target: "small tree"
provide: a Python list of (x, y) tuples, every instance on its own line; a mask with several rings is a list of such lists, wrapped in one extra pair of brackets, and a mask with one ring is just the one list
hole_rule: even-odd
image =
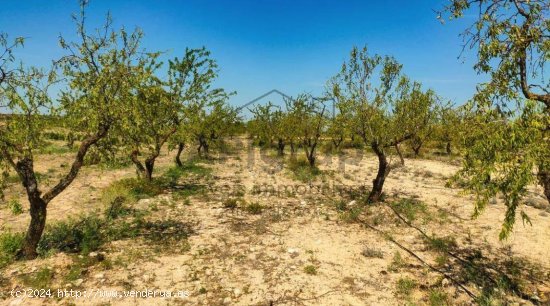
[(191, 107), (190, 112), (189, 123), (186, 131), (191, 139), (197, 143), (197, 152), (199, 156), (205, 155), (208, 156), (211, 143), (221, 144), (227, 134), (231, 131), (230, 127), (238, 121), (237, 111), (226, 103), (228, 96), (222, 89), (214, 94), (198, 101)]
[[(155, 162), (163, 147), (178, 130), (187, 128), (185, 124), (186, 106), (192, 101), (205, 98), (213, 93), (209, 88), (216, 75), (216, 63), (209, 57), (210, 53), (205, 49), (187, 49), (182, 60), (177, 58), (169, 62), (168, 75), (168, 80), (163, 82), (154, 75), (155, 69), (160, 67), (155, 60), (158, 54), (150, 54), (151, 62), (143, 69), (142, 82), (134, 97), (135, 106), (127, 118), (128, 122), (121, 131), (123, 137), (131, 141), (128, 145), (132, 148), (131, 159), (135, 165), (139, 175), (149, 180), (152, 178)], [(143, 162), (138, 157), (144, 152), (145, 158)], [(180, 151), (177, 158), (179, 160)]]
[(325, 105), (314, 99), (311, 95), (303, 94), (294, 99), (290, 98), (285, 100), (288, 113), (288, 117), (285, 125), (287, 129), (292, 131), (303, 148), (310, 167), (315, 167), (316, 157), (316, 151), (322, 135), (326, 126)]
[[(110, 17), (102, 30), (94, 36), (87, 33), (84, 24), (84, 2), (80, 16), (75, 17), (80, 43), (68, 43), (61, 37), (61, 46), (70, 53), (57, 62), (69, 86), (61, 91), (60, 98), (55, 104), (49, 99), (48, 88), (54, 80), (54, 74), (47, 75), (36, 69), (19, 69), (18, 73), (13, 74), (9, 86), (2, 84), (1, 103), (8, 109), (10, 114), (1, 128), (0, 141), (0, 162), (5, 176), (9, 167), (15, 171), (25, 189), (30, 205), (31, 221), (26, 234), (23, 246), (19, 254), (26, 258), (33, 258), (37, 256), (36, 248), (44, 229), (48, 204), (71, 184), (83, 165), (84, 158), (91, 147), (98, 144), (120, 120), (120, 115), (125, 112), (125, 101), (130, 97), (129, 93), (134, 80), (134, 73), (139, 62), (138, 47), (142, 35), (139, 31), (129, 34), (123, 30), (116, 32), (111, 29)], [(34, 157), (37, 149), (44, 145), (43, 136), (43, 128), (45, 120), (54, 115), (63, 116), (63, 121), (69, 126), (83, 134), (83, 139), (80, 144), (69, 171), (52, 187), (43, 194), (34, 168)]]
[(413, 150), (415, 158), (419, 156), (421, 148), (425, 145), (425, 143), (433, 139), (433, 134), (435, 130), (435, 125), (441, 109), (441, 104), (438, 98), (433, 91), (429, 90), (425, 92), (419, 91), (413, 91), (410, 99), (421, 109), (426, 111), (417, 114), (412, 123), (420, 127), (419, 129), (415, 129), (415, 133), (410, 140), (411, 147)]
[(453, 148), (460, 142), (461, 133), (463, 129), (461, 109), (450, 106), (448, 107), (444, 107), (440, 112), (434, 125), (434, 139), (443, 145), (445, 150), (445, 153), (450, 156), (453, 152)]
[(350, 114), (349, 109), (350, 105), (345, 101), (340, 100), (340, 101), (335, 102), (335, 106), (337, 113), (332, 115), (334, 116), (328, 120), (326, 135), (330, 138), (332, 146), (335, 150), (339, 150), (342, 144), (350, 134), (349, 127), (349, 116)]
[(287, 114), (278, 107), (269, 102), (266, 106), (256, 105), (253, 109), (249, 110), (254, 114), (253, 122), (254, 122), (256, 132), (262, 143), (270, 145), (276, 140), (277, 151), (279, 156), (284, 155), (284, 150), (289, 140), (289, 128), (287, 125)]
[[(369, 56), (366, 47), (362, 49), (353, 48), (349, 60), (344, 64), (340, 73), (332, 80), (332, 97), (341, 103), (347, 102), (351, 104), (351, 128), (376, 155), (378, 159), (378, 170), (372, 188), (367, 200), (374, 203), (380, 200), (385, 180), (391, 169), (388, 160), (388, 149), (410, 139), (425, 127), (425, 118), (430, 111), (430, 107), (434, 104), (435, 95), (432, 91), (423, 92), (419, 83), (411, 82), (408, 78), (401, 75), (401, 66), (393, 57)], [(375, 86), (373, 80), (377, 76), (379, 85)]]

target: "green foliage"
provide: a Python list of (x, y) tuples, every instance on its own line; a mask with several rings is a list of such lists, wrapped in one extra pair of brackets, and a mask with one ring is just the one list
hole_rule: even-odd
[[(199, 49), (187, 49), (182, 59), (169, 60), (168, 81), (161, 81), (155, 74), (156, 69), (160, 68), (162, 64), (156, 62), (159, 53), (151, 55), (148, 63), (143, 69), (143, 76), (137, 93), (134, 97), (134, 107), (125, 119), (127, 123), (122, 127), (120, 136), (128, 141), (127, 145), (132, 153), (132, 160), (138, 169), (138, 173), (150, 172), (158, 155), (166, 142), (178, 143), (186, 140), (181, 138), (182, 131), (188, 133), (192, 130), (207, 133), (209, 138), (216, 139), (226, 127), (228, 122), (222, 119), (233, 120), (224, 117), (228, 114), (234, 115), (224, 103), (228, 96), (222, 89), (210, 89), (211, 85), (217, 75), (217, 66), (214, 60), (210, 59), (210, 52), (203, 48)], [(211, 107), (207, 120), (203, 121), (197, 120), (207, 107)], [(143, 163), (139, 160), (138, 155), (144, 155), (146, 159)], [(152, 173), (145, 173), (149, 180)]]
[(54, 271), (47, 267), (41, 267), (38, 271), (25, 275), (21, 276), (21, 280), (28, 288), (37, 289), (51, 289), (50, 286), (52, 281), (54, 277)]
[(398, 200), (391, 203), (390, 204), (399, 214), (403, 216), (409, 221), (416, 221), (419, 215), (426, 219), (430, 217), (426, 204), (423, 202), (415, 199), (409, 198), (404, 198)]
[(467, 127), (463, 123), (464, 113), (464, 109), (459, 108), (455, 108), (448, 106), (450, 107), (444, 107), (439, 114), (433, 128), (433, 138), (445, 146), (445, 153), (449, 155), (452, 154), (455, 147), (460, 147), (461, 141), (461, 135), (467, 131)]
[(287, 164), (287, 168), (292, 174), (294, 178), (302, 182), (310, 182), (314, 180), (318, 176), (322, 174), (321, 170), (315, 166), (311, 167), (306, 159), (296, 158), (290, 158)]
[(393, 57), (374, 55), (370, 55), (366, 47), (362, 49), (354, 47), (350, 54), (350, 58), (343, 65), (340, 73), (331, 79), (328, 96), (335, 100), (338, 107), (346, 110), (347, 119), (345, 123), (350, 130), (362, 140), (365, 146), (370, 148), (376, 153), (379, 163), (379, 169), (368, 201), (375, 202), (380, 200), (385, 179), (390, 171), (387, 159), (388, 149), (422, 134), (434, 115), (434, 108), (440, 100), (432, 90), (424, 91), (420, 83), (412, 81), (401, 73), (402, 67)]
[(457, 247), (457, 243), (455, 238), (451, 236), (446, 236), (448, 237), (432, 237), (428, 239), (427, 238), (428, 248), (435, 251), (436, 251), (445, 253), (450, 251)]
[(267, 146), (273, 145), (274, 140), (279, 145), (284, 146), (292, 140), (294, 135), (294, 131), (289, 124), (289, 117), (287, 113), (277, 106), (270, 103), (264, 106), (260, 105), (256, 105), (251, 111), (254, 115), (254, 118), (250, 121), (249, 128), (250, 133), (258, 138), (261, 143)]
[(24, 239), (24, 236), (20, 233), (13, 233), (9, 231), (4, 230), (0, 235), (0, 269), (3, 268), (15, 260), (16, 255), (18, 251), (21, 247)]
[(19, 200), (15, 199), (11, 199), (8, 203), (7, 202), (8, 208), (13, 215), (19, 215), (23, 213), (24, 212), (21, 204)]
[(433, 290), (431, 290), (429, 294), (429, 304), (432, 306), (443, 306), (450, 305), (449, 297), (448, 297), (447, 293), (441, 290), (437, 289)]
[(296, 139), (303, 149), (310, 168), (315, 168), (316, 154), (320, 141), (325, 129), (327, 121), (326, 114), (326, 105), (309, 94), (302, 94), (294, 99), (287, 99), (286, 102), (287, 112), (288, 110), (287, 129), (291, 130)]
[(103, 267), (108, 267), (109, 264), (107, 260), (100, 255), (95, 257), (87, 256), (74, 256), (72, 259), (72, 263), (68, 272), (64, 277), (66, 281), (71, 282), (76, 281), (76, 280), (84, 277), (89, 270), (90, 267), (98, 263), (98, 261), (101, 261)]
[(422, 91), (420, 83), (414, 82), (401, 74), (402, 65), (393, 58), (388, 56), (370, 55), (366, 47), (362, 49), (354, 47), (350, 54), (350, 59), (344, 64), (340, 73), (331, 80), (331, 91), (330, 96), (334, 98), (339, 108), (345, 109), (348, 119), (346, 123), (352, 131), (362, 138), (365, 144), (369, 146), (374, 143), (383, 148), (405, 140), (420, 132), (425, 126), (431, 115), (431, 109), (435, 104), (438, 98), (433, 91)]
[(522, 98), (540, 101), (550, 111), (550, 93), (546, 90), (549, 86), (548, 81), (544, 76), (546, 62), (550, 51), (548, 17), (550, 9), (546, 0), (515, 1), (479, 0), (468, 1), (464, 0), (449, 0), (450, 4), (439, 14), (448, 14), (451, 18), (459, 18), (469, 13), (475, 13), (474, 23), (464, 31), (463, 36), (468, 42), (465, 46), (477, 53), (477, 61), (473, 68), (479, 73), (487, 74), (491, 77), (488, 82), (479, 85), (475, 100), (485, 100), (489, 99), (504, 106), (508, 103), (516, 101), (520, 107), (523, 103)]
[(304, 267), (304, 272), (309, 275), (317, 275), (317, 267), (313, 265), (308, 265)]
[(233, 209), (237, 208), (239, 203), (239, 200), (234, 198), (229, 198), (223, 201), (223, 206), (224, 208)]
[(397, 281), (396, 288), (397, 294), (403, 296), (409, 296), (412, 292), (417, 286), (417, 282), (413, 279), (406, 277), (402, 278), (401, 278)]
[(270, 147), (275, 141), (279, 155), (283, 155), (285, 147), (290, 144), (292, 150), (296, 150), (297, 146), (302, 147), (310, 167), (315, 167), (316, 153), (320, 142), (321, 136), (324, 132), (326, 125), (325, 105), (308, 94), (302, 94), (295, 98), (285, 97), (286, 110), (270, 103), (264, 106), (259, 105), (250, 111), (255, 115), (248, 125), (250, 133), (259, 140), (260, 144)]
[(143, 180), (132, 178), (120, 180), (115, 183), (115, 184), (128, 191), (130, 196), (134, 199), (142, 199), (154, 197), (158, 195), (163, 193), (165, 187), (162, 180), (155, 180), (151, 181)]
[[(108, 133), (128, 127), (126, 117), (135, 108), (133, 95), (142, 83), (144, 72), (149, 72), (148, 59), (152, 56), (140, 49), (142, 34), (139, 30), (129, 34), (124, 28), (119, 31), (113, 30), (111, 17), (108, 16), (104, 26), (96, 31), (89, 32), (85, 24), (85, 8), (88, 1), (80, 1), (82, 11), (73, 18), (76, 24), (78, 41), (72, 42), (66, 41), (63, 37), (59, 38), (60, 46), (68, 53), (56, 62), (52, 70), (48, 72), (35, 68), (20, 65), (16, 68), (12, 67), (14, 60), (10, 47), (5, 41), (4, 36), (0, 40), (0, 48), (7, 49), (2, 56), (7, 58), (0, 61), (2, 68), (2, 82), (0, 82), (0, 107), (8, 113), (0, 126), (0, 170), (2, 174), (0, 181), (0, 191), (5, 187), (5, 180), (10, 169), (18, 173), (28, 195), (33, 202), (31, 206), (31, 219), (38, 224), (43, 222), (45, 217), (44, 211), (48, 203), (66, 189), (74, 180), (83, 164), (84, 159), (89, 149), (97, 145), (107, 150), (119, 144)], [(53, 123), (58, 121), (62, 122), (61, 128), (67, 128), (83, 137), (70, 168), (58, 182), (43, 192), (38, 184), (33, 165), (36, 153), (47, 150), (48, 143), (44, 134)], [(29, 227), (28, 240), (24, 249), (25, 257), (36, 257), (35, 242), (42, 231), (39, 227)], [(54, 102), (49, 90), (54, 84), (59, 86), (59, 94)], [(7, 80), (4, 71), (11, 71)], [(16, 44), (22, 44), (23, 40), (17, 39)]]
[(220, 148), (225, 148), (224, 139), (225, 137), (234, 133), (235, 128), (238, 124), (239, 120), (237, 109), (231, 106), (227, 102), (227, 98), (231, 95), (220, 89), (210, 91), (208, 96), (193, 101), (186, 107), (185, 116), (185, 125), (178, 131), (174, 137), (176, 141), (172, 146), (179, 143), (187, 143), (198, 144), (197, 150), (199, 155), (205, 154), (208, 155), (210, 147), (214, 145)]
[[(550, 94), (547, 89), (549, 85), (544, 73), (550, 50), (549, 36), (550, 30), (547, 17), (550, 12), (550, 8), (545, 0), (517, 1), (451, 0), (449, 5), (443, 10), (453, 18), (462, 17), (465, 13), (475, 10), (477, 16), (473, 24), (463, 34), (468, 42), (467, 47), (477, 52), (477, 61), (474, 68), (477, 72), (490, 75), (489, 81), (479, 85), (470, 105), (473, 115), (468, 120), (469, 131), (465, 136), (464, 145), (466, 149), (463, 167), (455, 179), (476, 197), (474, 216), (478, 216), (487, 204), (488, 200), (498, 194), (503, 194), (506, 212), (499, 239), (507, 238), (513, 229), (518, 208), (527, 186), (538, 181), (545, 190), (545, 194), (550, 202), (550, 144), (548, 140), (550, 129)], [(527, 215), (521, 211), (521, 216), (524, 222), (529, 222)]]
[(109, 220), (113, 220), (118, 218), (122, 216), (126, 216), (132, 212), (132, 210), (130, 209), (125, 205), (128, 200), (128, 198), (124, 196), (126, 195), (122, 195), (116, 197), (110, 202), (108, 207), (105, 212), (105, 217)]
[(393, 272), (396, 272), (401, 268), (405, 266), (406, 264), (405, 260), (403, 259), (400, 252), (398, 251), (397, 250), (394, 254), (392, 261), (388, 267), (388, 271), (389, 270)]
[(38, 246), (39, 252), (44, 255), (49, 252), (54, 251), (60, 251), (72, 253), (81, 253), (86, 254), (97, 250), (103, 242), (101, 231), (106, 222), (94, 214), (90, 216), (59, 222), (47, 228)]
[(180, 168), (179, 166), (179, 170), (168, 170), (171, 171), (183, 171), (183, 175), (187, 175), (191, 174), (200, 177), (206, 177), (210, 176), (212, 172), (211, 168), (200, 165), (200, 159), (192, 159), (184, 163)]
[(251, 214), (258, 215), (256, 214), (261, 214), (264, 208), (260, 203), (256, 202), (253, 202), (249, 203), (244, 207), (245, 211), (246, 211)]
[[(452, 182), (460, 184), (466, 191), (475, 195), (475, 205), (474, 216), (477, 218), (492, 198), (502, 195), (507, 209), (500, 234), (501, 239), (506, 238), (511, 232), (515, 223), (517, 209), (527, 191), (527, 186), (537, 182), (537, 176), (533, 169), (545, 170), (550, 166), (550, 144), (545, 139), (549, 133), (543, 130), (545, 126), (550, 126), (550, 117), (542, 112), (540, 108), (532, 103), (526, 103), (525, 108), (516, 116), (511, 118), (505, 117), (495, 109), (484, 111), (480, 110), (468, 119), (470, 130), (463, 138), (463, 147), (468, 148), (463, 163), (463, 167), (453, 178)], [(530, 223), (529, 217), (522, 211), (521, 216), (524, 222)]]

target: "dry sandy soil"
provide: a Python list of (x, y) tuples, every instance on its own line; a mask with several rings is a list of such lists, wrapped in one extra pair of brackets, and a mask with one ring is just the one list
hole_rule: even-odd
[[(501, 199), (495, 199), (478, 219), (472, 220), (473, 199), (459, 190), (445, 187), (445, 182), (459, 167), (448, 162), (422, 159), (407, 159), (404, 167), (394, 169), (388, 177), (385, 188), (386, 200), (380, 204), (364, 206), (352, 196), (335, 192), (337, 186), (369, 187), (376, 168), (375, 159), (369, 155), (355, 162), (351, 151), (343, 155), (320, 158), (321, 173), (310, 183), (298, 182), (278, 157), (263, 154), (245, 145), (239, 152), (212, 155), (212, 160), (200, 165), (213, 170), (205, 177), (187, 176), (181, 178), (179, 185), (198, 183), (206, 185), (207, 191), (181, 198), (172, 190), (153, 198), (140, 200), (133, 208), (137, 211), (147, 211), (146, 219), (152, 222), (174, 222), (173, 230), (189, 234), (185, 242), (159, 244), (145, 236), (109, 242), (90, 255), (58, 253), (31, 261), (14, 263), (0, 272), (0, 291), (4, 291), (0, 304), (11, 305), (223, 305), (383, 305), (430, 304), (469, 305), (478, 303), (467, 292), (479, 297), (485, 289), (496, 301), (519, 305), (550, 304), (550, 210), (542, 198), (542, 190), (536, 187), (531, 188), (527, 205), (521, 207), (531, 217), (532, 226), (518, 222), (511, 237), (503, 243), (497, 239), (505, 209)], [(72, 186), (50, 204), (48, 219), (49, 224), (77, 215), (105, 209), (100, 199), (102, 190), (117, 180), (136, 175), (131, 167), (111, 170), (93, 166), (84, 169)], [(92, 290), (144, 290), (183, 291), (189, 296), (166, 298), (57, 298), (35, 299), (10, 297), (10, 290), (26, 288), (25, 279), (35, 277), (41, 266), (53, 270), (50, 287), (57, 293), (57, 289)], [(0, 227), (14, 231), (23, 231), (29, 219), (27, 213), (13, 217), (3, 205), (0, 209)], [(68, 156), (40, 156), (37, 169), (54, 177), (67, 169), (61, 167)], [(74, 280), (67, 281), (67, 272), (87, 257), (98, 258)], [(404, 199), (422, 208), (412, 208), (416, 215), (407, 217), (407, 212), (392, 204)], [(158, 164), (158, 175), (172, 166), (172, 153), (165, 153)], [(227, 208), (229, 198), (238, 199), (239, 205), (258, 203), (262, 212), (245, 207)], [(12, 187), (7, 198), (20, 196), (21, 203), (25, 203), (20, 187)], [(320, 192), (320, 185), (333, 187)], [(437, 246), (435, 242), (443, 242), (445, 247)]]

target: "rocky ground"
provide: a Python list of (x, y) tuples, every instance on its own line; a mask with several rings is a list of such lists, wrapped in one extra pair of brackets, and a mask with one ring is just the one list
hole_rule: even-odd
[[(152, 305), (394, 305), (398, 304), (467, 305), (479, 303), (541, 304), (550, 303), (550, 212), (539, 188), (533, 186), (523, 210), (531, 217), (532, 225), (517, 223), (513, 235), (503, 243), (497, 239), (505, 209), (501, 199), (495, 199), (482, 216), (472, 221), (473, 200), (458, 189), (446, 188), (444, 183), (458, 168), (453, 162), (424, 159), (407, 159), (404, 167), (394, 169), (387, 180), (385, 202), (367, 206), (360, 200), (362, 187), (368, 188), (375, 172), (375, 157), (367, 155), (362, 158), (351, 150), (340, 156), (332, 155), (320, 159), (320, 174), (304, 178), (301, 173), (291, 172), (281, 158), (245, 147), (226, 154), (213, 154), (212, 158), (196, 163), (202, 170), (180, 177), (174, 187), (156, 196), (139, 200), (121, 220), (140, 220), (147, 230), (133, 238), (109, 240), (92, 253), (56, 252), (32, 261), (13, 263), (3, 269), (0, 279), (0, 304), (13, 305)], [(85, 169), (70, 188), (50, 204), (48, 222), (52, 224), (73, 216), (106, 210), (101, 193), (117, 180), (136, 175), (130, 166), (114, 170), (93, 166)], [(94, 298), (15, 298), (10, 292), (32, 286), (50, 288), (56, 295), (59, 289), (97, 292)], [(179, 292), (186, 296), (166, 298), (123, 297), (97, 297), (99, 291), (147, 290)], [(22, 231), (28, 221), (27, 213), (14, 217), (3, 207), (0, 211), (0, 224), (4, 231)], [(63, 172), (66, 154), (55, 157), (42, 156), (37, 167), (55, 180), (56, 175)], [(173, 153), (165, 153), (158, 164), (158, 176), (172, 166)], [(7, 197), (24, 199), (19, 187), (13, 185)], [(338, 192), (345, 185), (352, 192)]]

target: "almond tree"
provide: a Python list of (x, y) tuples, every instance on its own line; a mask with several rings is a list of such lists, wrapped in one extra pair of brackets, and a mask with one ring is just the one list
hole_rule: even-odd
[(345, 103), (348, 102), (340, 100), (335, 102), (335, 106), (337, 113), (332, 115), (334, 116), (328, 120), (326, 135), (330, 138), (332, 145), (335, 150), (339, 150), (342, 144), (348, 137), (350, 133), (349, 128), (349, 103)]
[(391, 169), (388, 159), (389, 149), (396, 146), (405, 141), (410, 139), (425, 127), (425, 117), (430, 111), (430, 107), (434, 104), (435, 94), (430, 91), (423, 92), (420, 83), (411, 81), (400, 73), (402, 66), (392, 57), (375, 55), (369, 55), (366, 47), (359, 49), (355, 47), (351, 50), (350, 58), (343, 66), (340, 73), (332, 80), (332, 97), (339, 103), (351, 103), (350, 111), (351, 115), (350, 124), (352, 131), (362, 139), (366, 146), (371, 148), (378, 158), (378, 171), (373, 183), (372, 189), (368, 197), (368, 202), (376, 202), (380, 200), (385, 180)]
[(274, 105), (271, 102), (264, 106), (258, 104), (252, 109), (249, 110), (254, 114), (253, 123), (255, 127), (255, 131), (260, 139), (262, 143), (270, 145), (276, 140), (277, 152), (279, 156), (284, 155), (284, 150), (289, 141), (289, 127), (287, 124), (287, 113), (280, 109), (278, 106)]
[[(466, 189), (476, 195), (476, 213), (480, 212), (490, 199), (498, 193), (503, 194), (507, 211), (500, 237), (505, 238), (512, 230), (517, 209), (528, 185), (537, 181), (543, 187), (546, 198), (550, 201), (550, 110), (550, 84), (544, 70), (550, 57), (550, 23), (548, 17), (550, 13), (550, 4), (545, 0), (452, 0), (441, 14), (449, 14), (451, 18), (461, 18), (465, 13), (475, 14), (476, 18), (473, 24), (463, 34), (465, 41), (464, 49), (473, 49), (477, 54), (477, 61), (474, 68), (477, 72), (490, 75), (489, 81), (478, 86), (477, 92), (470, 103), (473, 109), (479, 117), (475, 120), (482, 131), (490, 131), (488, 127), (498, 129), (490, 133), (491, 137), (477, 133), (471, 133), (467, 136), (479, 135), (476, 140), (466, 139), (467, 143), (479, 143), (479, 145), (466, 147), (467, 152), (462, 171), (459, 174), (466, 183)], [(492, 148), (500, 151), (490, 154), (479, 148)], [(506, 122), (506, 125), (495, 125), (491, 121)]]
[(420, 151), (426, 142), (432, 140), (435, 129), (435, 124), (441, 110), (441, 104), (438, 98), (433, 91), (429, 90), (425, 92), (419, 91), (412, 92), (412, 96), (410, 98), (423, 110), (428, 110), (417, 115), (414, 120), (416, 120), (415, 124), (423, 128), (417, 129), (410, 141), (411, 148), (413, 149), (414, 155), (416, 157), (420, 156)]
[(455, 107), (449, 106), (450, 107), (445, 107), (441, 110), (434, 126), (434, 139), (444, 145), (446, 155), (450, 155), (453, 153), (453, 149), (460, 141), (461, 137), (461, 133), (463, 129), (462, 118), (462, 113), (461, 109)]
[(229, 95), (222, 90), (218, 90), (215, 95), (210, 95), (197, 101), (190, 107), (189, 114), (189, 122), (186, 130), (191, 140), (197, 143), (197, 152), (200, 157), (204, 154), (208, 156), (211, 144), (221, 144), (230, 131), (232, 126), (239, 120), (237, 110), (229, 105), (227, 102)]
[[(143, 70), (141, 83), (133, 97), (135, 106), (127, 116), (128, 123), (122, 128), (120, 137), (128, 139), (131, 150), (131, 159), (136, 167), (139, 176), (152, 180), (155, 162), (165, 144), (181, 129), (187, 129), (185, 117), (188, 113), (187, 108), (192, 101), (204, 100), (213, 95), (223, 94), (223, 90), (215, 89), (210, 89), (212, 82), (217, 75), (215, 61), (209, 58), (210, 52), (204, 48), (199, 49), (187, 49), (183, 58), (169, 61), (168, 74), (168, 81), (162, 81), (155, 75), (156, 69), (162, 66), (156, 62), (157, 54), (150, 54), (151, 60)], [(144, 155), (144, 161), (140, 160), (139, 155)]]
[[(32, 259), (37, 256), (36, 248), (44, 229), (48, 204), (72, 183), (83, 165), (84, 158), (89, 150), (108, 135), (111, 129), (120, 122), (121, 116), (127, 109), (126, 101), (129, 97), (136, 69), (141, 63), (138, 51), (141, 35), (139, 31), (130, 34), (123, 30), (116, 32), (112, 30), (110, 18), (102, 29), (90, 34), (86, 31), (84, 24), (85, 17), (83, 3), (81, 14), (75, 17), (79, 42), (70, 43), (61, 38), (59, 43), (69, 53), (55, 64), (60, 70), (67, 85), (61, 92), (58, 100), (53, 103), (48, 92), (48, 88), (54, 80), (54, 74), (47, 75), (43, 72), (34, 68), (20, 69), (18, 73), (14, 74), (11, 81), (2, 83), (0, 98), (2, 107), (8, 110), (9, 115), (1, 127), (0, 142), (0, 163), (5, 174), (8, 169), (15, 171), (25, 189), (30, 205), (31, 220), (19, 256)], [(34, 168), (35, 152), (45, 144), (43, 136), (44, 121), (52, 115), (63, 116), (63, 122), (83, 135), (83, 139), (80, 143), (69, 170), (59, 181), (44, 192), (39, 184)]]
[(303, 149), (310, 167), (315, 167), (316, 157), (316, 151), (321, 139), (321, 137), (325, 130), (327, 118), (325, 112), (326, 108), (324, 104), (315, 99), (310, 94), (302, 94), (295, 98), (290, 98), (285, 100), (288, 116), (285, 125), (286, 129), (292, 132)]

